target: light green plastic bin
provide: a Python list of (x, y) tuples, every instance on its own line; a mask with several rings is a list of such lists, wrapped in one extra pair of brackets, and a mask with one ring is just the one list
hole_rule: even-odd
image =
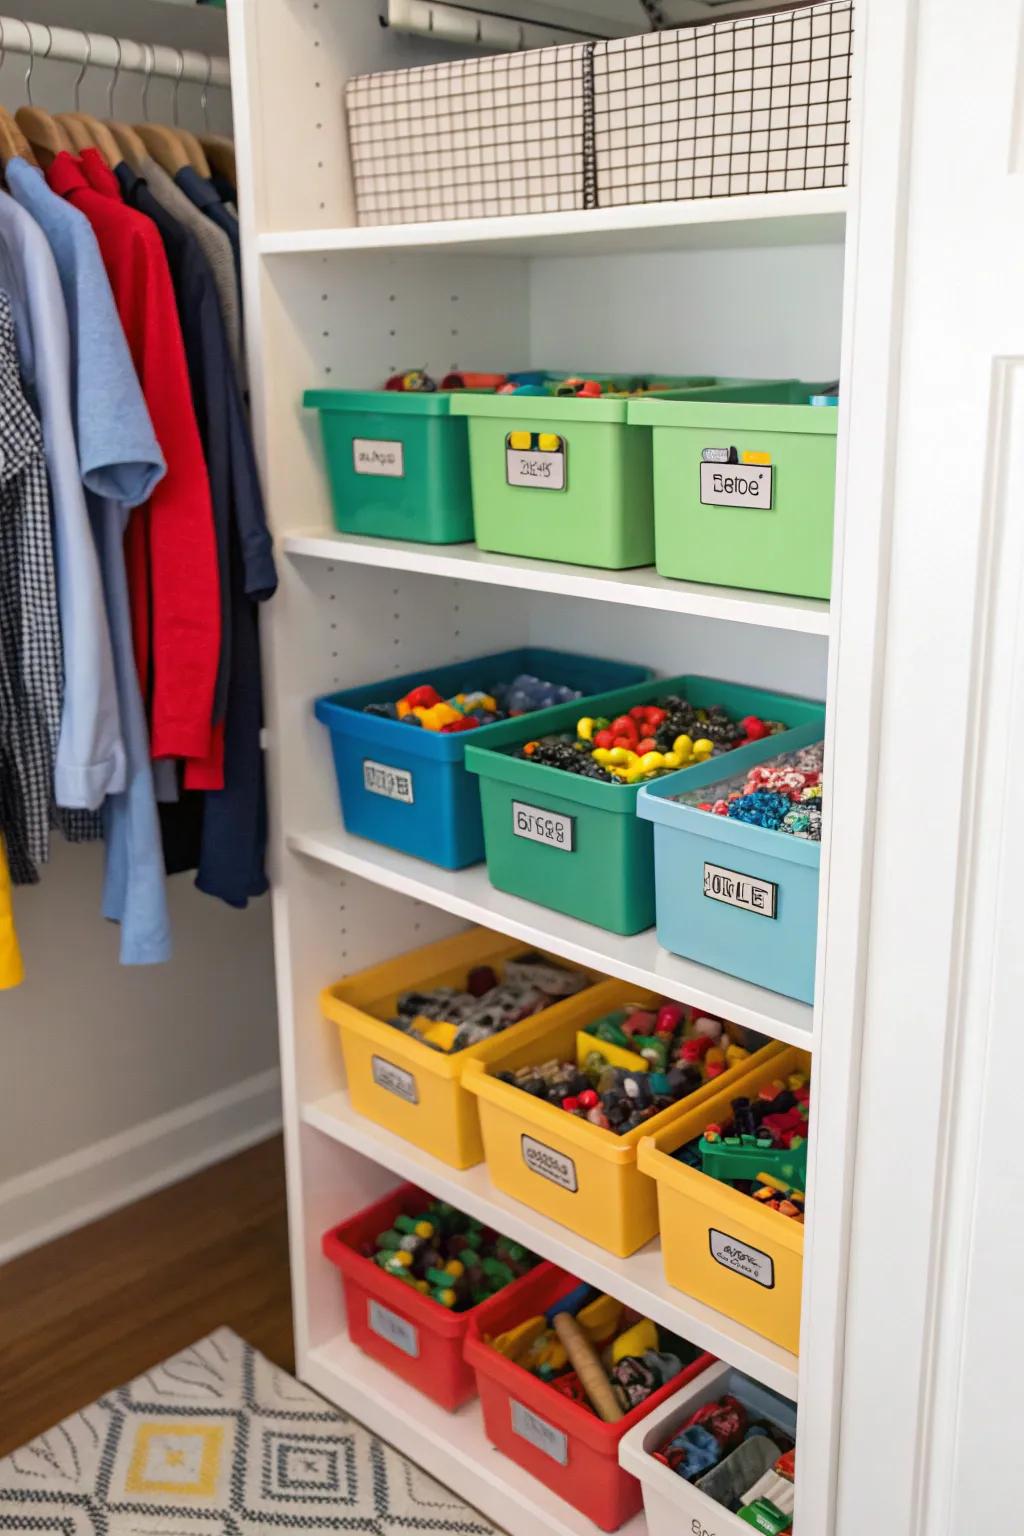
[(454, 392), (316, 389), (305, 391), (304, 404), (319, 410), (336, 529), (347, 533), (438, 544), (472, 541), (473, 521), (465, 421), (450, 412)]
[[(836, 461), (837, 408), (807, 404), (811, 395), (823, 393), (828, 386), (792, 382), (778, 386), (770, 404), (763, 395), (742, 397), (738, 391), (730, 401), (664, 397), (629, 401), (628, 422), (653, 431), (655, 562), (659, 573), (676, 579), (817, 598), (830, 596)], [(705, 450), (766, 455), (771, 462), (749, 464), (704, 461)]]
[[(612, 569), (622, 569), (653, 564), (655, 551), (650, 430), (627, 424), (629, 411), (636, 401), (610, 396), (596, 398), (462, 394), (452, 398), (451, 414), (467, 418), (475, 536), (478, 547), (489, 551)], [(689, 387), (712, 399), (744, 386), (744, 381), (704, 378), (673, 381), (673, 398)], [(612, 382), (629, 387), (626, 377)]]

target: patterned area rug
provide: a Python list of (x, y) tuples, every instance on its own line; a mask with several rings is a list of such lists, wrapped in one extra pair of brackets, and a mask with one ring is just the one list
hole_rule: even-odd
[(63, 1536), (251, 1536), (278, 1531), (365, 1533), (371, 1536), (442, 1532), (462, 1536), (495, 1536), (492, 1524), (363, 1426), (334, 1409), (225, 1327), (64, 1422), (0, 1462), (0, 1530)]

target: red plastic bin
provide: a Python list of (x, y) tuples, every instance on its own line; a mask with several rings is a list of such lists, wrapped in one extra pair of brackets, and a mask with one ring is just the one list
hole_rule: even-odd
[(390, 1228), (398, 1214), (419, 1215), (432, 1202), (432, 1196), (407, 1183), (323, 1235), (321, 1247), (326, 1257), (342, 1272), (349, 1336), (363, 1351), (450, 1412), (477, 1394), (473, 1369), (464, 1360), (464, 1342), (471, 1320), (533, 1277), (534, 1270), (480, 1305), (462, 1312), (451, 1311), (386, 1272), (359, 1252), (360, 1246)]
[(487, 1436), (492, 1444), (605, 1531), (613, 1531), (642, 1509), (642, 1490), (639, 1481), (618, 1465), (618, 1443), (625, 1433), (689, 1381), (716, 1362), (705, 1353), (617, 1423), (609, 1424), (491, 1347), (486, 1340), (547, 1309), (581, 1282), (548, 1263), (492, 1299), (472, 1315), (465, 1346), (466, 1359), (474, 1367)]

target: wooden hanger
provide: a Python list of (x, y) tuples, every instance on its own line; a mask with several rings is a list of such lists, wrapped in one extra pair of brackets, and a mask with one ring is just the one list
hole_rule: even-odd
[(123, 160), (138, 174), (143, 174), (144, 165), (149, 156), (147, 148), (134, 128), (118, 121), (108, 120), (103, 126), (110, 134), (118, 151), (116, 164)]
[(202, 134), (199, 139), (211, 166), (237, 188), (235, 147), (232, 140), (222, 135)]
[(87, 148), (98, 148), (88, 127), (81, 119), (80, 115), (73, 113), (62, 113), (56, 115), (54, 119), (66, 133), (76, 153)]
[(189, 130), (177, 125), (175, 130), (186, 152), (190, 163), (197, 173), (206, 179), (210, 178), (212, 173), (210, 164), (198, 137)]
[(167, 126), (150, 123), (135, 124), (135, 131), (153, 158), (172, 178), (182, 169), (191, 168), (191, 163), (183, 145), (176, 132)]
[(60, 114), (60, 121), (70, 128), (68, 120), (73, 118), (90, 136), (92, 144), (101, 154), (112, 170), (126, 157), (122, 152), (110, 128), (103, 122), (91, 114), (77, 112), (72, 114)]
[(33, 165), (39, 165), (32, 149), (13, 116), (5, 109), (0, 106), (0, 161), (4, 166), (11, 158), (20, 157)]
[(16, 122), (36, 154), (39, 163), (44, 167), (49, 165), (61, 151), (74, 152), (74, 146), (65, 128), (45, 110), (32, 106), (21, 106), (15, 114)]

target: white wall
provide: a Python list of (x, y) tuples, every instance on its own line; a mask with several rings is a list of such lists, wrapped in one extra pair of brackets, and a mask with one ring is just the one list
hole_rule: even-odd
[[(69, 848), (58, 842), (40, 887), (16, 892), (16, 917), (26, 965), (26, 981), (18, 991), (0, 994), (0, 1259), (272, 1131), (278, 1122), (277, 1054), (269, 898), (237, 913), (196, 892), (188, 875), (170, 882), (175, 959), (164, 967), (124, 969), (117, 964), (117, 932), (99, 916), (102, 852), (97, 848)], [(219, 53), (227, 52), (225, 15), (209, 8), (172, 8), (146, 0), (0, 0), (0, 11), (20, 17)], [(72, 110), (76, 66), (39, 59), (33, 77), (34, 100), (52, 110)], [(8, 52), (0, 73), (0, 99), (11, 111), (24, 101), (25, 57)], [(107, 71), (92, 70), (82, 84), (81, 108), (106, 116)], [(130, 121), (140, 116), (141, 78), (122, 74), (114, 107)], [(198, 87), (182, 87), (178, 103), (182, 123), (201, 128)], [(209, 92), (210, 128), (223, 131), (231, 124), (227, 92)], [(149, 91), (153, 117), (168, 113), (172, 88), (156, 80)]]

